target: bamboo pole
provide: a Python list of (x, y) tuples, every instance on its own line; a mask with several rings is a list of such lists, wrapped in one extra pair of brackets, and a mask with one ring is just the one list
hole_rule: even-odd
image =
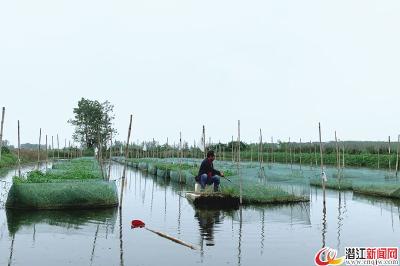
[(65, 142), (63, 151), (64, 159), (66, 159), (66, 154), (67, 144), (66, 139), (65, 137)]
[(398, 135), (397, 151), (396, 162), (396, 174), (395, 172), (396, 178), (398, 177), (398, 173), (399, 159), (399, 150), (400, 146), (399, 148), (400, 142), (400, 135)]
[(310, 139), (309, 155), (310, 153), (310, 169), (312, 169), (312, 156), (311, 158), (312, 154), (312, 142)]
[(57, 133), (57, 156), (59, 160), (60, 158), (60, 157), (59, 151), (60, 153), (59, 149), (60, 151), (59, 144), (59, 137)]
[(231, 147), (232, 145), (232, 154), (231, 159), (232, 157), (232, 163), (234, 163), (234, 146), (233, 142), (234, 144), (233, 139), (233, 135), (232, 138), (231, 145), (232, 143)]
[(343, 141), (342, 143), (342, 152), (343, 150), (342, 157), (342, 171), (345, 167), (345, 145)]
[(20, 141), (20, 122), (18, 119), (18, 155), (17, 153), (18, 159), (18, 176), (21, 177), (21, 162), (20, 155), (21, 151), (20, 153), (21, 148)]
[(323, 202), (325, 207), (325, 180), (324, 178), (325, 174), (324, 172), (323, 157), (322, 138), (321, 135), (321, 126), (319, 122), (319, 135), (320, 151), (321, 169), (321, 175), (323, 191)]
[(272, 136), (271, 139), (271, 155), (272, 159), (271, 162), (274, 163), (275, 163), (274, 150), (274, 140)]
[(299, 153), (300, 159), (300, 172), (302, 169), (302, 151), (301, 146), (302, 142), (300, 137), (299, 150), (300, 155)]
[(181, 176), (182, 159), (182, 136), (180, 131), (179, 147), (180, 152), (179, 167), (179, 181), (180, 185), (182, 183)]
[(37, 167), (39, 171), (40, 161), (40, 156), (41, 146), (40, 148), (41, 144), (41, 129), (40, 127), (39, 139), (38, 154)]
[(46, 160), (46, 170), (48, 166), (48, 144), (47, 133), (45, 137), (46, 147), (45, 151), (46, 153), (46, 158), (45, 156)]
[(130, 116), (130, 121), (128, 130), (128, 134), (125, 150), (125, 161), (124, 165), (122, 178), (125, 179), (127, 165), (128, 147), (131, 133), (132, 119), (132, 113)]
[(289, 153), (290, 161), (291, 167), (290, 165), (291, 169), (292, 171), (293, 169), (293, 163), (292, 152), (292, 148), (290, 138), (289, 136)]
[(111, 172), (112, 156), (112, 132), (110, 132), (110, 149), (109, 147), (110, 152), (109, 157), (110, 155), (109, 164), (108, 179), (109, 181), (111, 176)]
[(51, 138), (51, 144), (52, 156), (53, 162), (55, 158), (55, 156), (54, 143), (54, 139), (52, 135)]
[(388, 136), (388, 137), (388, 148), (389, 162), (389, 172), (391, 172), (391, 150), (390, 143), (391, 145), (390, 136)]
[(202, 142), (203, 140), (202, 146), (203, 144), (204, 154), (204, 158), (206, 158), (207, 151), (206, 148), (206, 143), (205, 136), (206, 138), (205, 131), (205, 126), (203, 125), (202, 133), (203, 137)]
[(260, 155), (259, 160), (260, 168), (260, 173), (262, 173), (261, 171), (263, 171), (263, 144), (262, 131), (260, 127), (260, 142), (259, 144), (260, 148), (259, 155), (260, 153), (259, 157)]
[(318, 165), (317, 152), (317, 150), (316, 146), (314, 143), (314, 153), (315, 163), (315, 167), (319, 166)]
[(237, 166), (238, 174), (240, 182), (240, 205), (242, 205), (242, 178), (240, 174), (240, 120), (238, 120), (238, 147), (237, 162)]
[[(338, 145), (337, 134), (335, 130), (335, 137), (336, 153), (336, 158), (337, 170), (339, 176), (340, 168), (340, 160), (339, 147)], [(340, 180), (340, 177), (339, 178)]]
[(3, 137), (3, 133), (4, 121), (5, 111), (5, 107), (2, 107), (2, 116), (1, 120), (0, 133), (0, 160), (1, 162), (2, 153)]
[(378, 165), (377, 166), (379, 170), (380, 168), (380, 148), (378, 144), (378, 152), (377, 150), (378, 154)]

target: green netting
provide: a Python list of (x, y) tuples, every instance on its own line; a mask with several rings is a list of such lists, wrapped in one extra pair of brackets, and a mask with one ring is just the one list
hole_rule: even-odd
[(148, 173), (152, 175), (157, 175), (157, 168), (155, 164), (149, 163), (148, 166)]
[[(246, 203), (276, 203), (289, 202), (308, 201), (310, 192), (309, 179), (304, 176), (302, 171), (296, 171), (288, 170), (286, 165), (284, 168), (277, 165), (260, 171), (259, 164), (242, 163), (240, 169), (240, 176), (242, 180), (243, 200)], [(159, 159), (152, 161), (157, 163), (158, 169), (170, 169), (170, 176), (171, 182), (183, 183), (188, 185), (189, 189), (193, 190), (193, 186), (195, 182), (194, 176), (197, 175), (201, 160), (197, 159), (177, 159), (170, 158), (161, 160)], [(240, 193), (240, 180), (238, 174), (237, 166), (231, 162), (215, 162), (215, 168), (223, 171), (231, 181), (221, 177), (221, 190), (226, 196), (235, 197), (239, 197)], [(147, 164), (150, 159), (145, 159)], [(139, 165), (144, 163), (140, 161)]]
[(27, 209), (54, 209), (77, 208), (91, 208), (110, 207), (118, 205), (118, 196), (115, 182), (110, 182), (99, 180), (94, 180), (92, 181), (74, 181), (46, 183), (15, 183), (11, 186), (6, 203), (6, 208)]
[(138, 165), (138, 169), (142, 170), (143, 171), (147, 171), (148, 169), (148, 163), (146, 162), (140, 162)]

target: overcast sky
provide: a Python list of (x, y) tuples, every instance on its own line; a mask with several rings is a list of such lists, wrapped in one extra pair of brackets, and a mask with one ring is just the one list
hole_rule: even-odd
[(399, 125), (400, 109), (400, 1), (340, 0), (331, 1), (293, 0), (196, 0), (106, 0), (87, 1), (83, 0), (14, 0), (0, 2), (0, 106), (6, 106), (5, 138), (16, 144), (17, 120), (21, 121), (21, 142), (37, 142), (40, 126), (48, 136), (59, 133), (61, 139), (70, 138), (73, 128), (66, 123), (81, 96), (102, 101), (108, 100), (115, 105), (115, 123), (120, 139), (126, 139), (129, 115), (133, 113), (133, 138), (143, 140), (178, 141), (180, 131), (189, 143), (200, 138), (202, 125), (206, 126), (206, 134), (216, 141), (226, 141), (237, 135), (237, 120), (241, 119), (241, 137), (246, 141), (257, 141), (259, 128), (263, 128), (264, 138), (316, 140), (318, 136), (318, 121), (322, 123), (323, 139), (334, 139), (334, 130), (338, 130), (338, 137), (347, 140), (385, 140), (389, 134), (394, 139), (400, 131)]

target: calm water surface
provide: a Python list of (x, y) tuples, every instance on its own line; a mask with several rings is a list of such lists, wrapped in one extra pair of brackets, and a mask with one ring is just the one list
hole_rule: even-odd
[[(339, 255), (343, 255), (345, 246), (398, 246), (400, 238), (400, 203), (357, 195), (350, 192), (327, 191), (326, 213), (323, 212), (322, 191), (317, 188), (311, 188), (311, 202), (304, 204), (277, 206), (263, 206), (245, 207), (240, 210), (229, 211), (213, 210), (196, 210), (178, 191), (187, 189), (154, 178), (132, 169), (128, 169), (123, 192), (122, 210), (118, 208), (103, 210), (68, 211), (45, 211), (25, 212), (8, 211), (0, 206), (0, 265), (177, 265), (302, 265), (307, 266), (314, 265), (313, 259), (316, 252), (323, 246), (328, 246), (339, 250)], [(130, 229), (131, 219), (142, 219), (147, 227), (166, 233), (198, 246), (199, 250), (195, 251), (160, 237), (144, 229)], [(1, 173), (0, 181), (1, 193), (3, 199), (15, 170)], [(117, 185), (121, 187), (122, 166), (115, 164), (112, 168), (112, 175)], [(32, 165), (23, 169), (29, 171)]]

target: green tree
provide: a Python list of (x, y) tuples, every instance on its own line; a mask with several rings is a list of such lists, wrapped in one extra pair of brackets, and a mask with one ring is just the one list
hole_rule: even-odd
[(74, 118), (67, 121), (75, 127), (73, 138), (74, 140), (81, 143), (85, 147), (90, 149), (98, 146), (100, 142), (105, 147), (111, 133), (115, 134), (116, 130), (112, 126), (112, 122), (114, 118), (113, 110), (114, 106), (107, 101), (101, 103), (96, 100), (94, 101), (83, 98), (78, 102), (78, 107), (73, 108)]

